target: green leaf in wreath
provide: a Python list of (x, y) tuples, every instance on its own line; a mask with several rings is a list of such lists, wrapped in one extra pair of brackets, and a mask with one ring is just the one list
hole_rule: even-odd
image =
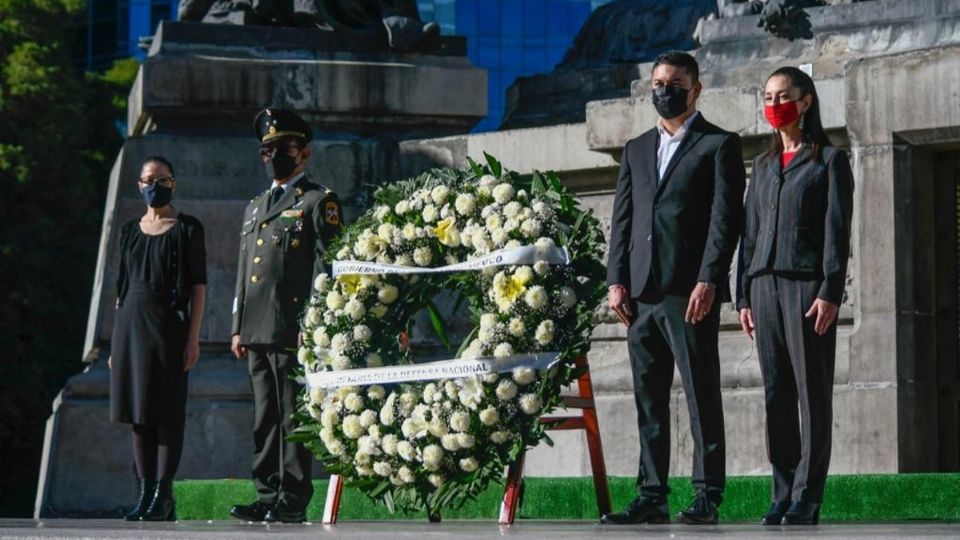
[(427, 307), (428, 311), (434, 331), (449, 353), (453, 353), (452, 349), (446, 329), (446, 325), (437, 307), (431, 300), (427, 300)]
[(484, 152), (484, 155), (490, 169), (492, 175), (500, 179), (502, 172), (502, 165), (498, 160), (488, 153)]

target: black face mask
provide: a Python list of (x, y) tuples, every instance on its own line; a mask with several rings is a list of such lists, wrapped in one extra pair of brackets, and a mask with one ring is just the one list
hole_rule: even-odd
[(270, 160), (265, 163), (265, 172), (269, 180), (281, 180), (289, 177), (297, 167), (296, 157), (278, 151)]
[(172, 198), (173, 188), (162, 186), (156, 183), (154, 183), (143, 188), (142, 195), (147, 205), (153, 208), (161, 208), (170, 204)]
[(689, 93), (688, 89), (668, 85), (655, 88), (652, 91), (652, 102), (658, 113), (661, 117), (668, 120), (679, 116), (687, 110), (687, 98)]

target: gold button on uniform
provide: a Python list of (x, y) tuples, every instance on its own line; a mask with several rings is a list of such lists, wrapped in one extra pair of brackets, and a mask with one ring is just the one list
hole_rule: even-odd
[(265, 229), (268, 225), (265, 221), (263, 224), (262, 222), (260, 228), (263, 229)]
[(253, 275), (252, 277), (251, 275), (251, 282), (256, 283), (259, 281), (259, 277), (257, 275)]
[(256, 256), (253, 260), (254, 263), (259, 264), (262, 260), (263, 259), (259, 256)]
[(291, 247), (293, 248), (297, 248), (300, 244), (300, 243), (299, 239), (292, 239), (291, 242)]
[(264, 243), (264, 241), (261, 237), (259, 240), (258, 238), (256, 243), (258, 246), (262, 246)]

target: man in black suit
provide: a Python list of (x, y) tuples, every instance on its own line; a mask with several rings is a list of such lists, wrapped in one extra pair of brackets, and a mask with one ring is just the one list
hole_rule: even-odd
[(669, 523), (669, 510), (667, 502), (670, 437), (669, 401), (675, 362), (679, 370), (688, 407), (694, 449), (692, 482), (697, 491), (693, 503), (677, 516), (680, 522), (695, 524), (716, 524), (725, 480), (725, 451), (718, 350), (719, 303), (730, 299), (728, 272), (742, 226), (742, 198), (746, 182), (739, 137), (707, 122), (695, 107), (702, 88), (696, 60), (687, 53), (675, 51), (662, 54), (655, 63), (652, 75), (652, 102), (661, 117), (656, 126), (624, 146), (612, 217), (608, 265), (609, 305), (628, 328), (628, 347), (633, 375), (641, 450), (637, 498), (623, 511), (602, 516), (603, 523)]

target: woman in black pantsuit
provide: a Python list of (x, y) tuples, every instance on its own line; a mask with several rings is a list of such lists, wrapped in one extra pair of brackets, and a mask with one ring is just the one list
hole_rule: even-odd
[(819, 100), (812, 79), (799, 69), (788, 67), (776, 70), (768, 79), (764, 91), (766, 117), (775, 130), (771, 149), (754, 160), (753, 173), (746, 200), (746, 221), (739, 254), (737, 299), (741, 325), (750, 338), (755, 334), (765, 389), (768, 451), (773, 470), (772, 505), (761, 521), (766, 525), (818, 523), (831, 452), (832, 396), (836, 343), (836, 319), (843, 295), (849, 254), (853, 190), (853, 178), (847, 154), (831, 145), (820, 121)]
[(120, 234), (121, 257), (117, 283), (118, 297), (111, 348), (111, 421), (132, 424), (134, 457), (141, 488), (139, 501), (125, 519), (154, 521), (176, 520), (172, 486), (182, 451), (189, 372), (199, 360), (199, 335), (205, 299), (206, 267), (203, 227), (197, 219), (177, 212), (170, 203), (175, 186), (173, 166), (163, 157), (150, 157), (143, 164), (138, 185), (147, 205), (145, 216), (125, 223)]

